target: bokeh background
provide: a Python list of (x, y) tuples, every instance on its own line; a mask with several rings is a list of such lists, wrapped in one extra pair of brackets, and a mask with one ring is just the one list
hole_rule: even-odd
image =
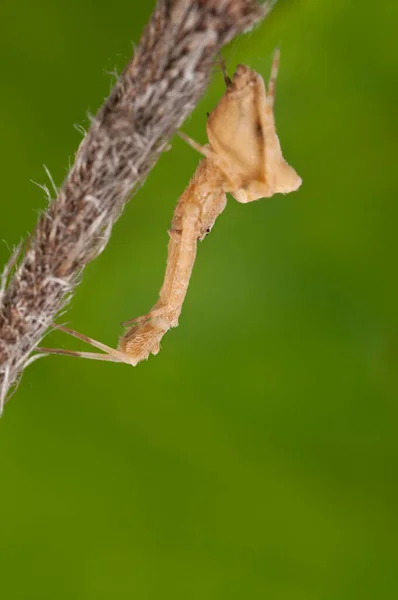
[[(279, 44), (282, 54), (276, 106), (277, 125), (286, 158), (304, 178), (301, 191), (244, 206), (230, 199), (226, 210), (200, 248), (179, 328), (165, 336), (161, 353), (136, 368), (56, 356), (43, 359), (29, 367), (0, 424), (0, 595), (7, 599), (204, 599), (341, 600), (398, 598), (397, 477), (398, 456), (397, 315), (397, 180), (398, 6), (395, 2), (281, 0), (263, 25), (226, 48), (225, 55), (230, 71), (243, 61), (267, 78), (273, 50)], [(46, 205), (42, 192), (29, 181), (47, 182), (41, 165), (45, 163), (60, 184), (81, 138), (73, 123), (86, 124), (86, 111), (96, 111), (113, 83), (108, 72), (125, 65), (154, 4), (150, 1), (39, 0), (34, 3), (23, 0), (1, 5), (1, 207), (0, 238), (11, 246), (33, 229), (38, 211)], [(165, 266), (168, 227), (175, 203), (198, 163), (198, 156), (176, 138), (118, 222), (106, 251), (87, 268), (67, 318), (72, 327), (114, 346), (122, 331), (119, 322), (147, 312), (157, 298)], [(183, 130), (204, 143), (206, 117), (223, 91), (223, 80), (216, 67), (213, 84)], [(84, 349), (78, 341), (57, 333), (47, 337), (48, 345)], [(0, 244), (1, 263), (10, 255), (5, 243)]]

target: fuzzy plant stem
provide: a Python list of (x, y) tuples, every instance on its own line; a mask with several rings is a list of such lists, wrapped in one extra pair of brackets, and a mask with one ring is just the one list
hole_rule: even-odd
[(108, 242), (113, 225), (121, 213), (125, 204), (141, 184), (176, 130), (191, 112), (206, 89), (214, 60), (221, 47), (237, 34), (250, 28), (266, 14), (270, 3), (261, 5), (255, 0), (159, 0), (133, 57), (121, 75), (110, 95), (95, 117), (77, 152), (74, 164), (56, 197), (41, 216), (19, 264), (13, 255), (0, 280), (0, 410), (23, 370), (32, 359), (31, 354), (73, 292), (85, 265), (99, 255)]

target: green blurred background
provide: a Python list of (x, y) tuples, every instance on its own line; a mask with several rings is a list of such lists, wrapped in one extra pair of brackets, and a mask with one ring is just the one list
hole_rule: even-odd
[[(276, 106), (277, 125), (286, 158), (304, 178), (300, 192), (242, 206), (232, 199), (210, 235), (201, 245), (179, 328), (166, 335), (160, 354), (136, 368), (57, 356), (44, 359), (29, 367), (0, 424), (0, 595), (7, 599), (231, 599), (312, 600), (390, 599), (398, 597), (397, 437), (397, 183), (398, 7), (396, 2), (281, 0), (263, 26), (229, 45), (224, 54), (231, 72), (240, 61), (268, 77), (273, 48), (280, 44), (282, 54)], [(2, 218), (0, 237), (12, 246), (31, 230), (46, 200), (29, 179), (45, 183), (44, 162), (60, 184), (81, 138), (72, 124), (86, 124), (86, 111), (96, 112), (113, 83), (108, 72), (125, 65), (153, 6), (153, 2), (118, 0), (109, 3), (86, 0), (21, 2), (0, 8)], [(154, 304), (163, 278), (170, 221), (174, 205), (198, 163), (198, 156), (177, 138), (118, 222), (106, 251), (88, 267), (67, 317), (72, 327), (114, 346), (122, 331), (119, 322), (145, 313)], [(215, 70), (214, 82), (183, 130), (204, 143), (206, 117), (223, 91), (222, 76)], [(84, 345), (59, 333), (47, 337), (48, 345), (83, 349)], [(10, 256), (5, 243), (0, 245), (1, 264)]]

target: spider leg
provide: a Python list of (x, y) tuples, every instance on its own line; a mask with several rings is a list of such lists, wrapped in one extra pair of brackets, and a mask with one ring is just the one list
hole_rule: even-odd
[(275, 93), (276, 81), (279, 68), (280, 58), (280, 51), (278, 47), (274, 52), (273, 60), (271, 68), (271, 71), (268, 83), (267, 90), (267, 95), (269, 102), (270, 106), (273, 107), (275, 99)]
[(35, 351), (40, 354), (54, 354), (70, 356), (105, 361), (121, 363), (120, 359), (112, 355), (92, 352), (84, 352), (60, 349), (41, 347), (37, 347)]
[[(73, 330), (59, 325), (53, 324), (54, 328), (73, 336), (80, 340), (85, 342), (106, 353), (104, 355), (108, 355), (116, 359), (116, 362), (120, 362), (124, 363), (131, 364), (129, 358), (127, 354), (119, 350), (113, 348), (85, 335)], [(79, 353), (79, 357), (85, 354), (94, 354), (96, 357), (95, 353)], [(99, 360), (111, 360), (106, 358), (98, 359)], [(84, 356), (87, 358), (93, 358), (93, 356)], [(64, 352), (56, 352), (59, 353), (66, 353)]]

